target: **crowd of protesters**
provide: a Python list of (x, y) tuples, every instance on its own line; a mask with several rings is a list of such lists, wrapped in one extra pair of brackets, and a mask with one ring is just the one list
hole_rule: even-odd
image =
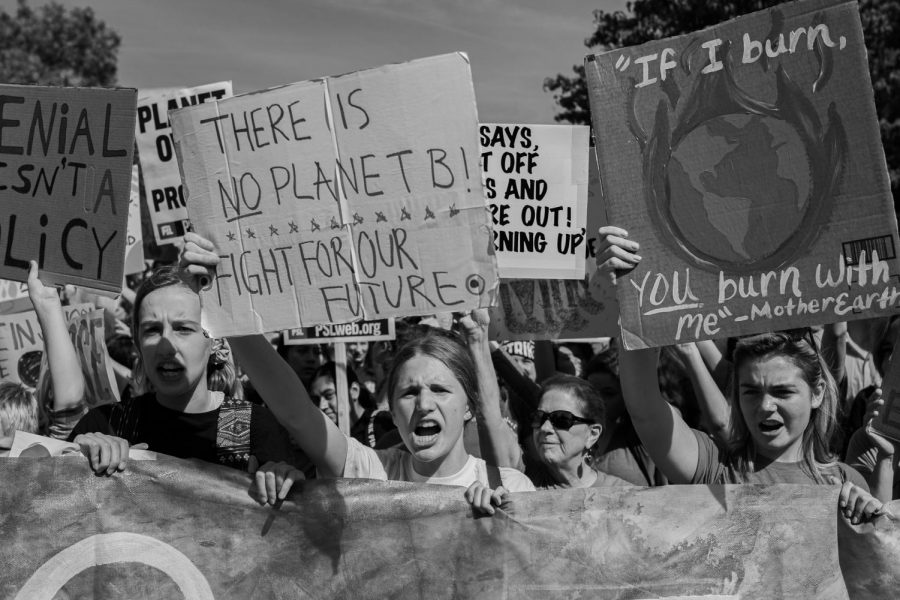
[[(804, 483), (841, 486), (840, 510), (855, 523), (882, 514), (886, 502), (896, 498), (894, 444), (872, 429), (884, 404), (880, 386), (898, 331), (898, 319), (886, 317), (649, 350), (626, 351), (613, 338), (587, 343), (488, 340), (489, 311), (398, 320), (396, 341), (355, 344), (349, 350), (345, 377), (340, 378), (328, 344), (286, 345), (280, 337), (248, 336), (214, 340), (202, 327), (199, 282), (214, 276), (218, 258), (212, 243), (189, 232), (178, 265), (157, 266), (135, 279), (116, 303), (97, 302), (107, 310), (107, 338), (122, 401), (93, 408), (61, 308), (73, 298), (91, 299), (83, 292), (44, 286), (33, 262), (27, 288), (42, 329), (48, 368), (44, 384), (33, 390), (18, 383), (0, 382), (0, 453), (19, 430), (70, 441), (80, 446), (95, 473), (110, 476), (126, 468), (130, 448), (138, 447), (178, 457), (200, 459), (247, 471), (254, 493), (262, 504), (283, 500), (298, 479), (318, 477), (368, 478), (459, 486), (466, 500), (480, 513), (493, 514), (510, 492), (584, 487), (727, 483)], [(640, 245), (617, 227), (604, 227), (597, 259), (601, 274), (634, 268)], [(339, 381), (346, 381), (350, 436), (337, 427)]]

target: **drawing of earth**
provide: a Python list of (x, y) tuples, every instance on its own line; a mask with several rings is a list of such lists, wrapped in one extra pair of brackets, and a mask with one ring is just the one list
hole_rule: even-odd
[(796, 130), (787, 122), (773, 117), (745, 114), (730, 114), (707, 120), (684, 137), (673, 150), (667, 169), (671, 217), (682, 234), (685, 242), (723, 264), (752, 262), (769, 256), (798, 231), (806, 211), (811, 190), (810, 163), (806, 149)]

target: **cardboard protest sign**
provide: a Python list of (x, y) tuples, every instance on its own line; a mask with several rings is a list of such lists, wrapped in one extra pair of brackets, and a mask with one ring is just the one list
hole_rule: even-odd
[(348, 323), (315, 326), (306, 328), (283, 331), (283, 344), (288, 345), (301, 345), (338, 342), (362, 342), (387, 341), (396, 339), (395, 322), (393, 318), (375, 320), (365, 320)]
[(126, 275), (144, 272), (145, 267), (144, 260), (140, 204), (140, 185), (137, 165), (133, 165), (130, 192), (127, 231), (127, 240), (124, 270)]
[(136, 130), (136, 138), (146, 193), (146, 203), (156, 244), (177, 244), (186, 231), (188, 220), (184, 191), (177, 163), (168, 112), (176, 109), (205, 103), (232, 96), (232, 84), (229, 80), (190, 88), (142, 91), (138, 99)]
[(13, 281), (0, 279), (0, 315), (7, 314), (12, 314), (29, 310), (33, 307), (28, 294), (27, 284), (25, 282)]
[(598, 157), (611, 223), (629, 231), (629, 238), (639, 242), (642, 262), (617, 285), (625, 345), (634, 348), (849, 320), (894, 310), (900, 295), (896, 282), (898, 235), (856, 2), (835, 0), (804, 0), (748, 15), (696, 33), (585, 58)]
[(495, 260), (490, 253), (490, 231), (478, 171), (477, 118), (468, 59), (462, 54), (452, 54), (318, 80), (299, 83), (170, 112), (179, 161), (188, 194), (188, 210), (195, 230), (213, 241), (222, 259), (213, 287), (203, 292), (204, 312), (214, 335), (237, 335), (392, 316), (411, 316), (490, 305), (496, 282)]
[(582, 279), (585, 272), (584, 244), (586, 231), (589, 127), (585, 126), (551, 125), (481, 124), (480, 129), (481, 163), (485, 194), (491, 210), (494, 241), (499, 275), (503, 278), (562, 279)]
[[(8, 380), (21, 383), (33, 388), (37, 386), (40, 373), (43, 350), (43, 334), (36, 313), (32, 310), (25, 312), (0, 316), (0, 380)], [(92, 310), (94, 306), (87, 304), (78, 304), (62, 307), (67, 320), (74, 315), (86, 313)]]
[[(68, 317), (68, 329), (85, 381), (85, 394), (86, 404), (90, 407), (114, 403), (120, 401), (117, 383), (105, 341), (104, 310), (95, 309), (88, 312), (75, 312)], [(49, 376), (49, 367), (45, 352), (41, 367), (41, 377)]]
[(38, 260), (45, 284), (73, 283), (108, 293), (118, 293), (122, 284), (129, 183), (133, 153), (136, 91), (127, 89), (71, 88), (1, 85), (0, 90), (0, 178), (4, 182), (0, 187), (0, 277), (20, 281), (26, 281), (29, 260)]
[(202, 462), (179, 460), (160, 455), (156, 461), (130, 461), (127, 470), (112, 477), (94, 477), (83, 457), (0, 459), (1, 490), (0, 594), (11, 600), (41, 600), (56, 597), (89, 598), (189, 598), (193, 600), (250, 600), (275, 597), (432, 599), (437, 598), (811, 598), (891, 598), (900, 580), (898, 553), (900, 528), (887, 516), (872, 525), (850, 527), (837, 514), (837, 486), (669, 486), (660, 488), (612, 487), (511, 494), (511, 501), (492, 517), (475, 519), (459, 488), (388, 482), (321, 479), (297, 482), (280, 508), (260, 507), (248, 493), (251, 481), (244, 472)]
[(611, 337), (619, 335), (618, 318), (619, 313), (614, 286), (610, 279), (597, 271), (595, 257), (598, 250), (598, 230), (606, 221), (605, 211), (596, 160), (590, 150), (586, 241), (583, 245), (585, 258), (585, 278), (573, 280), (502, 280), (498, 292), (499, 302), (491, 309), (490, 338), (498, 340), (547, 339), (551, 340)]

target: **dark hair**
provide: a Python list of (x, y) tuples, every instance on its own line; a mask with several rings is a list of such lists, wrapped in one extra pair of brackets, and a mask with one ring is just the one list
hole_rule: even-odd
[(188, 289), (192, 288), (182, 279), (180, 269), (174, 265), (165, 265), (154, 269), (142, 282), (135, 295), (132, 319), (132, 337), (136, 344), (140, 339), (139, 333), (140, 317), (140, 312), (144, 299), (152, 292), (166, 287), (175, 286), (182, 286)]
[[(602, 397), (595, 387), (584, 379), (570, 375), (561, 374), (550, 377), (542, 384), (539, 401), (550, 391), (556, 390), (569, 394), (579, 402), (582, 415), (577, 415), (591, 420), (605, 428), (605, 405)], [(593, 459), (597, 444), (588, 450)]]
[(401, 366), (416, 356), (424, 356), (433, 358), (439, 361), (449, 369), (462, 386), (469, 402), (475, 401), (478, 397), (478, 387), (476, 369), (474, 361), (465, 345), (455, 333), (440, 329), (432, 328), (421, 336), (409, 340), (401, 347), (394, 357), (387, 381), (388, 402), (392, 407), (396, 388), (397, 379)]
[[(358, 387), (360, 391), (358, 401), (361, 407), (366, 410), (375, 408), (376, 403), (374, 398), (367, 388), (360, 383), (355, 371), (351, 366), (347, 365), (345, 369), (346, 375), (346, 380), (348, 388), (355, 383)], [(330, 361), (318, 367), (312, 379), (313, 383), (318, 377), (329, 377), (336, 384), (337, 380), (336, 371), (336, 362)]]
[(732, 395), (730, 454), (734, 467), (741, 473), (753, 472), (753, 463), (756, 457), (756, 450), (740, 409), (739, 402), (740, 386), (738, 380), (741, 366), (749, 361), (776, 356), (784, 357), (799, 369), (806, 383), (814, 390), (822, 386), (824, 390), (822, 401), (819, 407), (812, 410), (809, 421), (803, 433), (801, 469), (818, 483), (826, 483), (822, 473), (822, 468), (834, 464), (835, 458), (831, 450), (831, 442), (836, 426), (837, 386), (826, 364), (818, 351), (810, 329), (766, 333), (747, 337), (737, 340), (734, 353), (734, 365), (736, 381)]
[(110, 358), (121, 365), (132, 368), (137, 357), (137, 351), (132, 337), (125, 334), (116, 334), (107, 339), (106, 344)]

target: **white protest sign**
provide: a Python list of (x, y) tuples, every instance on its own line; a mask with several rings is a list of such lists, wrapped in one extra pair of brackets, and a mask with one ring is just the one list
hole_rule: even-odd
[(486, 198), (490, 206), (499, 275), (503, 278), (562, 279), (582, 279), (585, 274), (585, 243), (587, 212), (589, 127), (585, 126), (552, 125), (481, 124), (480, 128), (481, 164)]
[(167, 114), (170, 110), (204, 103), (232, 96), (232, 85), (229, 80), (190, 88), (157, 90), (142, 90), (138, 99), (136, 137), (146, 191), (147, 207), (156, 241), (158, 245), (176, 243), (184, 235), (188, 218), (185, 202), (185, 195), (177, 163), (171, 129)]
[(490, 231), (478, 171), (477, 117), (468, 58), (457, 53), (281, 87), (170, 112), (181, 170), (189, 195), (188, 208), (195, 230), (213, 241), (222, 259), (214, 285), (203, 293), (205, 319), (214, 336), (237, 335), (364, 319), (418, 315), (490, 305), (497, 279), (494, 257), (489, 253)]

